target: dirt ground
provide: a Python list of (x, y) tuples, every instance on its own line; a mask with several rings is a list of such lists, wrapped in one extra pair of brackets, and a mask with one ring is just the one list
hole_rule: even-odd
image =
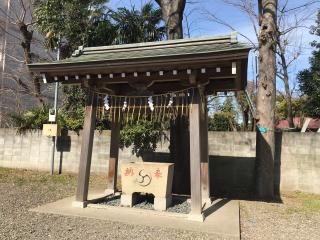
[[(206, 234), (161, 228), (154, 228), (143, 226), (134, 226), (121, 223), (82, 218), (60, 216), (30, 212), (28, 209), (69, 196), (74, 195), (76, 184), (76, 176), (67, 174), (51, 176), (47, 173), (30, 171), (14, 170), (0, 168), (0, 239), (80, 239), (220, 239), (216, 236), (210, 236)], [(282, 198), (282, 203), (268, 203), (252, 201), (240, 201), (241, 231), (241, 239), (319, 239), (320, 233), (320, 196), (310, 195), (299, 193), (286, 193)], [(90, 180), (91, 186), (103, 185), (107, 180), (102, 176), (92, 176)]]

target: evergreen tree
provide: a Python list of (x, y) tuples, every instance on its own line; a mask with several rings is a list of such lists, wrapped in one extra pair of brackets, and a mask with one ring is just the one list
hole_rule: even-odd
[(90, 33), (95, 26), (94, 23), (104, 15), (105, 11), (105, 4), (109, 1), (105, 0), (49, 0), (43, 1), (36, 2), (34, 13), (36, 20), (36, 28), (45, 38), (46, 47), (50, 50), (52, 50), (56, 47), (59, 37), (61, 41), (60, 47), (61, 47), (62, 58), (69, 57), (74, 50), (79, 46), (88, 44)]
[[(76, 48), (81, 45), (86, 46), (96, 46), (133, 43), (153, 41), (159, 41), (165, 38), (165, 28), (161, 16), (161, 9), (155, 8), (151, 2), (144, 4), (139, 11), (134, 8), (119, 8), (114, 11), (106, 8), (105, 4), (109, 2), (108, 0), (91, 0), (87, 1), (81, 0), (49, 0), (45, 1), (40, 1), (35, 7), (36, 25), (37, 29), (45, 38), (46, 42), (46, 46), (49, 50), (53, 50), (56, 46), (59, 37), (61, 41), (62, 58), (69, 57)], [(63, 87), (63, 101), (59, 113), (61, 122), (63, 126), (71, 130), (78, 130), (82, 128), (84, 116), (84, 107), (86, 95), (84, 90), (78, 87)], [(104, 128), (108, 125), (103, 122), (97, 122), (97, 128)]]
[[(312, 41), (311, 46), (315, 48), (309, 61), (310, 63), (310, 67), (298, 73), (298, 80), (301, 93), (306, 96), (306, 103), (304, 109), (305, 115), (315, 117), (320, 117), (320, 41)], [(320, 36), (320, 10), (317, 15), (316, 25), (312, 27), (311, 33), (318, 37)]]

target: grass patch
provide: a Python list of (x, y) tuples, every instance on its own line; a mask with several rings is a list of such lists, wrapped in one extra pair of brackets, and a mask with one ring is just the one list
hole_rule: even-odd
[(304, 200), (303, 204), (305, 209), (308, 211), (313, 212), (320, 212), (320, 200), (318, 199), (306, 199), (308, 200)]
[[(66, 185), (67, 184), (75, 186), (76, 184), (76, 180), (77, 180), (75, 175), (67, 174), (55, 175), (51, 175), (43, 173), (41, 173), (41, 175), (35, 180), (38, 181), (41, 183), (46, 184), (50, 183)], [(36, 179), (31, 179), (34, 180)]]
[(41, 172), (28, 170), (12, 169), (4, 168), (0, 168), (0, 183), (12, 183), (18, 186), (22, 186), (26, 184), (37, 184), (48, 185), (52, 184), (63, 185), (68, 185), (75, 186), (76, 184), (76, 175), (71, 174), (51, 175), (49, 173), (45, 172)]
[[(3, 168), (0, 167), (0, 183), (10, 183), (14, 184), (18, 186), (22, 186), (27, 184), (34, 185), (55, 185), (53, 186), (66, 185), (72, 187), (76, 187), (77, 183), (77, 175), (70, 173), (64, 173), (59, 175), (57, 174), (52, 175), (48, 172), (44, 172), (28, 170), (15, 169)], [(105, 185), (107, 181), (106, 180), (106, 176), (91, 174), (90, 179), (90, 185)]]
[(320, 212), (320, 195), (311, 194), (300, 192), (296, 191), (298, 192), (288, 193), (283, 195), (288, 199), (290, 203), (288, 209), (287, 208), (287, 213), (293, 213), (302, 212), (311, 213)]

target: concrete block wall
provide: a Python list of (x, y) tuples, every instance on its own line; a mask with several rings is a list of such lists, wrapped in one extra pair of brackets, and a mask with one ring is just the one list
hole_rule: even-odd
[[(42, 131), (36, 131), (22, 135), (18, 135), (15, 129), (8, 129), (0, 128), (0, 167), (17, 168), (46, 171), (50, 171), (51, 167), (52, 145), (52, 138), (42, 136)], [(82, 134), (69, 131), (66, 136), (59, 137), (57, 146), (55, 150), (55, 170), (57, 171), (61, 162), (63, 171), (77, 173), (78, 171), (81, 148)], [(108, 167), (110, 136), (110, 131), (95, 131), (92, 155), (91, 172), (100, 173), (106, 174)], [(119, 151), (119, 157), (120, 161), (142, 161), (142, 159), (132, 155), (131, 148), (127, 148)], [(159, 143), (158, 152), (168, 152), (168, 143), (160, 144)]]
[[(244, 191), (252, 190), (254, 184), (255, 162), (255, 142), (256, 134), (253, 132), (209, 132), (210, 177), (212, 186), (212, 192), (217, 191), (221, 193), (235, 190)], [(275, 165), (275, 176), (276, 182), (280, 182), (279, 186), (281, 191), (301, 191), (320, 194), (320, 133), (284, 133), (277, 135), (277, 155)], [(41, 131), (37, 131), (23, 135), (17, 135), (15, 129), (0, 129), (0, 167), (19, 168), (46, 171), (50, 171), (51, 161), (51, 155), (52, 139), (41, 135)], [(74, 132), (68, 132), (66, 136), (59, 138), (58, 144), (55, 154), (55, 169), (58, 170), (60, 159), (62, 163), (62, 170), (65, 172), (72, 172), (77, 173), (78, 171), (82, 136)], [(110, 135), (110, 131), (96, 131), (95, 134), (93, 148), (91, 171), (97, 173), (106, 174), (108, 166)], [(168, 141), (158, 145), (157, 154), (153, 155), (151, 161), (157, 160), (167, 155), (169, 143)], [(130, 149), (120, 150), (120, 161), (141, 161), (142, 159), (133, 156)]]
[[(285, 132), (276, 134), (276, 141), (275, 176), (275, 184), (279, 184), (280, 191), (300, 191), (320, 194), (320, 133), (313, 133)], [(234, 184), (252, 187), (254, 183), (254, 166), (256, 146), (256, 134), (253, 132), (209, 132), (209, 155), (213, 156), (211, 162), (213, 169), (210, 174), (215, 176), (216, 183), (212, 180), (213, 185), (212, 189), (219, 189), (222, 185)]]
[(246, 196), (251, 194), (254, 190), (254, 184), (255, 178), (254, 174), (255, 170), (255, 132), (209, 132), (208, 136), (209, 138), (209, 155), (211, 192), (213, 195), (232, 196)]
[(296, 190), (313, 193), (320, 194), (320, 133), (285, 133), (282, 137), (282, 143), (280, 163), (281, 167), (280, 176), (280, 189), (289, 191), (290, 190)]

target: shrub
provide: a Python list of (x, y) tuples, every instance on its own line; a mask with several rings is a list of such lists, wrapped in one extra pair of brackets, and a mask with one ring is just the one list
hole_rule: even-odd
[(166, 137), (165, 131), (163, 126), (159, 122), (155, 122), (147, 120), (142, 120), (135, 123), (127, 123), (121, 131), (120, 148), (122, 149), (125, 147), (132, 147), (132, 153), (139, 157), (145, 152), (156, 151), (157, 143), (161, 141), (162, 139)]
[(49, 107), (48, 105), (44, 105), (44, 106), (33, 108), (22, 113), (11, 113), (9, 116), (14, 124), (17, 128), (17, 132), (20, 134), (23, 134), (29, 131), (40, 129), (42, 129), (42, 125), (49, 122), (48, 121)]

